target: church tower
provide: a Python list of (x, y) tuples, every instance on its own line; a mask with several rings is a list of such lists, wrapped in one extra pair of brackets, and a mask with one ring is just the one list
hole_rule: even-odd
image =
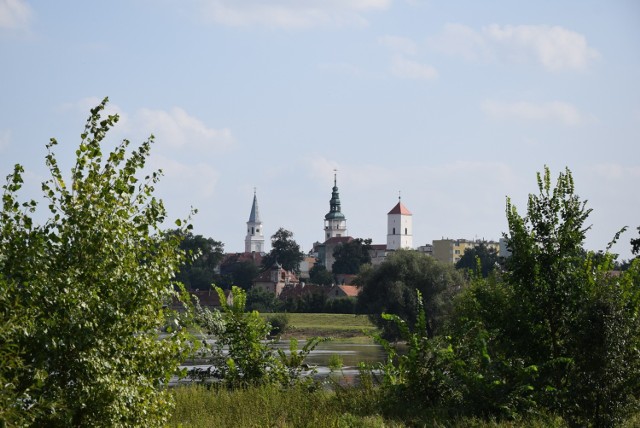
[(396, 205), (388, 214), (387, 250), (409, 249), (413, 248), (412, 231), (412, 213), (402, 204), (400, 196)]
[(254, 190), (254, 196), (249, 220), (247, 223), (247, 234), (245, 240), (245, 252), (249, 253), (251, 252), (264, 253), (264, 238), (262, 224), (259, 214), (257, 198), (255, 188)]
[(330, 211), (325, 216), (324, 224), (325, 236), (325, 241), (334, 237), (347, 237), (346, 220), (344, 215), (341, 211), (341, 207), (337, 183), (337, 175), (334, 173), (334, 185), (332, 191), (332, 197), (330, 201)]

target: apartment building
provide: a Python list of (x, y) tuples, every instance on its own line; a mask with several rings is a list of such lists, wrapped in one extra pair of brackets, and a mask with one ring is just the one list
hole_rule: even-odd
[(457, 263), (467, 249), (476, 247), (483, 243), (488, 248), (493, 249), (497, 252), (501, 251), (499, 242), (482, 240), (452, 239), (448, 239), (433, 240), (432, 245), (432, 253), (433, 257), (440, 261), (453, 264)]

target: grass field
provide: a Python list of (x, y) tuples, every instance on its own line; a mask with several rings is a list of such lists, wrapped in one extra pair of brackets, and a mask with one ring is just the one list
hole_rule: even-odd
[[(331, 337), (337, 340), (345, 340), (350, 342), (359, 343), (371, 341), (370, 334), (376, 331), (376, 327), (371, 323), (366, 315), (340, 314), (316, 313), (286, 313), (289, 321), (288, 328), (282, 336), (283, 339), (291, 338), (304, 339), (316, 336), (327, 337)], [(260, 314), (266, 318), (275, 314)]]
[[(357, 389), (346, 390), (339, 394), (324, 390), (311, 391), (302, 388), (282, 389), (275, 386), (253, 387), (236, 390), (209, 390), (196, 385), (172, 389), (172, 393), (177, 402), (169, 426), (186, 428), (229, 427), (272, 427), (291, 428), (302, 427), (327, 428), (331, 427), (392, 428), (423, 426), (442, 428), (561, 428), (568, 427), (560, 418), (539, 416), (524, 420), (495, 422), (473, 418), (456, 418), (452, 419), (445, 415), (436, 413), (430, 416), (428, 412), (417, 419), (403, 420), (383, 416), (379, 410), (382, 406), (378, 395), (373, 391), (368, 392)], [(623, 424), (622, 428), (629, 428), (636, 425)]]

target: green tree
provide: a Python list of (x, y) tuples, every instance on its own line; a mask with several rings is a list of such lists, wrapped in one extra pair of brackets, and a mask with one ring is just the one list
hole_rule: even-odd
[(240, 260), (240, 255), (238, 254), (227, 256), (220, 266), (220, 285), (229, 290), (233, 284), (247, 291), (251, 289), (254, 280), (260, 272), (259, 265), (253, 260)]
[(224, 255), (224, 244), (211, 238), (206, 238), (201, 235), (194, 235), (189, 231), (183, 232), (178, 230), (170, 232), (177, 235), (181, 238), (180, 247), (187, 255), (187, 260), (181, 267), (175, 279), (182, 283), (188, 289), (195, 289), (206, 290), (211, 289), (213, 283), (217, 282), (218, 276), (216, 269), (222, 260)]
[(466, 282), (462, 274), (455, 270), (453, 266), (439, 262), (431, 257), (415, 251), (399, 250), (392, 254), (378, 266), (363, 269), (355, 282), (363, 288), (358, 297), (358, 304), (361, 312), (368, 313), (376, 325), (385, 329), (385, 335), (397, 335), (399, 331), (379, 317), (382, 312), (399, 316), (413, 326), (419, 313), (416, 290), (420, 291), (427, 314), (427, 332), (432, 338), (450, 311), (453, 296), (465, 286)]
[(310, 281), (312, 284), (325, 285), (327, 286), (332, 284), (335, 282), (332, 273), (327, 270), (325, 266), (317, 262), (309, 271)]
[(267, 313), (275, 312), (279, 307), (279, 302), (274, 293), (255, 286), (246, 293), (246, 309), (252, 311), (257, 311)]
[[(640, 237), (635, 238), (631, 239), (630, 243), (632, 247), (632, 253), (638, 258), (640, 258)], [(637, 228), (640, 233), (640, 226)]]
[[(586, 232), (591, 226), (584, 226), (590, 211), (574, 192), (574, 183), (570, 170), (559, 174), (555, 188), (552, 188), (550, 170), (545, 168), (544, 174), (537, 174), (539, 195), (529, 195), (526, 217), (520, 216), (511, 201), (507, 198), (507, 218), (510, 232), (506, 237), (511, 255), (507, 262), (507, 282), (518, 297), (515, 308), (524, 315), (512, 323), (515, 350), (531, 357), (536, 361), (556, 361), (566, 355), (565, 338), (570, 333), (571, 321), (576, 314), (585, 292), (585, 275), (583, 269), (582, 247)], [(559, 376), (563, 368), (557, 366), (555, 370)]]
[(17, 410), (33, 413), (35, 426), (163, 426), (171, 409), (171, 396), (162, 388), (190, 349), (185, 330), (168, 328), (169, 334), (159, 340), (159, 330), (176, 315), (165, 306), (178, 296), (172, 283), (173, 276), (183, 258), (176, 239), (166, 239), (158, 227), (167, 217), (162, 202), (152, 195), (160, 174), (154, 173), (140, 181), (137, 176), (149, 155), (153, 137), (134, 149), (126, 139), (104, 157), (102, 144), (107, 132), (118, 120), (118, 116), (102, 116), (107, 99), (93, 109), (83, 132), (70, 177), (63, 176), (53, 150), (58, 143), (51, 138), (45, 160), (52, 177), (42, 185), (50, 213), (50, 219), (40, 227), (29, 217), (36, 209), (36, 202), (18, 203), (16, 195), (22, 184), (22, 168), (17, 165), (4, 187), (0, 220), (0, 284), (12, 290), (11, 302), (19, 311), (11, 323), (18, 323), (17, 328), (3, 329), (19, 358), (1, 377), (13, 380), (13, 393), (19, 400), (13, 403)]
[(357, 238), (352, 241), (343, 243), (335, 248), (334, 253), (333, 251), (334, 262), (332, 266), (332, 272), (335, 274), (357, 274), (359, 271), (362, 265), (371, 263), (370, 249), (372, 240), (368, 239)]
[(529, 195), (526, 217), (520, 216), (514, 206), (507, 199), (507, 214), (509, 232), (506, 236), (512, 256), (507, 260), (505, 273), (499, 277), (478, 278), (460, 299), (453, 336), (458, 338), (458, 349), (477, 350), (464, 355), (466, 368), (474, 367), (478, 373), (468, 372), (467, 380), (474, 381), (466, 387), (491, 400), (491, 408), (502, 409), (514, 406), (522, 411), (539, 405), (548, 411), (561, 413), (573, 426), (613, 426), (631, 410), (637, 410), (640, 391), (640, 318), (640, 264), (636, 261), (622, 275), (612, 274), (615, 256), (608, 253), (584, 253), (583, 244), (588, 227), (585, 223), (591, 211), (575, 193), (573, 178), (568, 168), (560, 174), (553, 188), (549, 169), (545, 168), (544, 173), (537, 176), (539, 193)]
[(480, 243), (478, 246), (466, 250), (462, 256), (455, 265), (456, 269), (463, 269), (468, 271), (470, 270), (475, 272), (478, 267), (477, 262), (480, 261), (480, 270), (483, 277), (487, 277), (499, 264), (499, 258), (496, 250), (488, 247), (484, 243)]
[(265, 255), (262, 261), (263, 268), (269, 268), (276, 263), (279, 263), (285, 270), (299, 272), (299, 266), (305, 255), (300, 251), (300, 247), (293, 238), (293, 233), (280, 227), (277, 232), (271, 237), (271, 251)]

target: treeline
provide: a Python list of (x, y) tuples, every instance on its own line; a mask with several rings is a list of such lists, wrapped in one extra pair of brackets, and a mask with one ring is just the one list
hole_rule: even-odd
[[(233, 302), (219, 289), (223, 313), (195, 306), (175, 275), (188, 257), (192, 261), (199, 255), (180, 248), (181, 237), (191, 234), (188, 219), (175, 221), (178, 231), (163, 231), (166, 213), (161, 201), (152, 196), (159, 173), (141, 177), (153, 140), (132, 148), (126, 139), (109, 153), (103, 153), (103, 139), (119, 117), (103, 115), (106, 100), (90, 112), (69, 178), (61, 173), (53, 150), (57, 141), (51, 140), (46, 161), (52, 177), (42, 185), (50, 216), (44, 224), (34, 222), (35, 201), (19, 202), (17, 195), (22, 185), (23, 168), (17, 165), (3, 187), (0, 227), (0, 426), (165, 426), (170, 419), (173, 396), (166, 386), (173, 376), (187, 376), (177, 366), (203, 349), (212, 362), (210, 371), (189, 373), (193, 378), (207, 381), (213, 395), (219, 387), (229, 391), (274, 385), (282, 391), (317, 391), (322, 387), (303, 375), (305, 357), (321, 339), (311, 340), (299, 349), (294, 339), (288, 352), (273, 348), (267, 337), (272, 327), (255, 311), (246, 311), (250, 299), (241, 287), (233, 288)], [(431, 425), (460, 417), (519, 420), (546, 414), (571, 426), (612, 427), (640, 412), (640, 259), (634, 259), (625, 271), (617, 271), (610, 246), (602, 253), (585, 252), (583, 247), (590, 210), (577, 194), (568, 168), (552, 183), (549, 169), (538, 175), (538, 194), (530, 195), (524, 216), (507, 199), (508, 245), (513, 256), (484, 276), (481, 261), (471, 275), (412, 251), (398, 251), (379, 266), (361, 269), (357, 280), (363, 291), (356, 306), (369, 313), (382, 332), (376, 339), (389, 351), (387, 363), (373, 367), (362, 366), (362, 383), (353, 389), (338, 388), (334, 395), (339, 405), (360, 417), (374, 415), (412, 425)], [(193, 265), (205, 272), (215, 262), (217, 243), (206, 242), (213, 256)], [(197, 340), (186, 327), (198, 327), (218, 339), (212, 342)], [(640, 252), (640, 238), (631, 240), (633, 254)], [(174, 302), (183, 302), (184, 311), (171, 311)], [(396, 338), (404, 341), (402, 353), (393, 345)]]

